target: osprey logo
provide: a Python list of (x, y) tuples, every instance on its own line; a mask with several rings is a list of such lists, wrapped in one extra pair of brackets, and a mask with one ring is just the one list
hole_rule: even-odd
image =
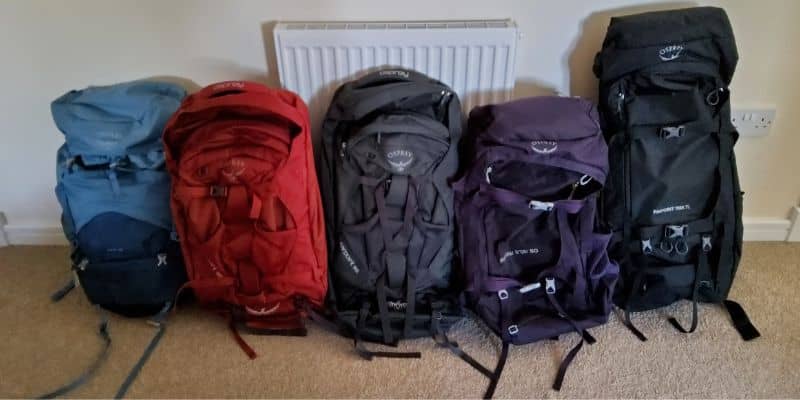
[(663, 61), (669, 61), (674, 60), (680, 57), (684, 49), (684, 45), (670, 45), (659, 50), (659, 58)]
[(214, 85), (212, 89), (213, 91), (217, 91), (237, 89), (244, 89), (245, 85), (243, 82), (239, 81), (230, 81), (228, 82), (224, 82)]
[(352, 270), (356, 275), (359, 274), (360, 270), (356, 263), (345, 246), (343, 242), (339, 242), (340, 248), (340, 250), (342, 255), (349, 265)]
[(261, 309), (256, 309), (246, 306), (245, 307), (246, 312), (252, 315), (259, 316), (264, 316), (269, 315), (275, 312), (279, 309), (280, 303), (280, 302), (273, 307), (268, 309), (265, 307), (259, 308)]
[(531, 248), (529, 249), (515, 249), (505, 252), (499, 260), (500, 263), (504, 263), (509, 257), (518, 255), (539, 254), (539, 248)]
[(678, 211), (689, 211), (691, 208), (689, 204), (684, 204), (686, 205), (678, 205), (666, 207), (658, 209), (653, 209), (652, 212), (653, 215), (657, 215), (665, 213), (673, 212)]
[(557, 141), (552, 141), (538, 140), (531, 142), (531, 147), (534, 152), (541, 154), (549, 154), (555, 152), (557, 148)]
[(224, 175), (230, 180), (234, 180), (244, 172), (246, 168), (244, 160), (240, 159), (233, 158), (228, 160), (221, 172)]
[(410, 166), (414, 159), (414, 153), (408, 150), (399, 149), (401, 150), (392, 150), (386, 154), (386, 159), (391, 166), (398, 172), (404, 172), (408, 166)]
[(408, 71), (398, 70), (385, 70), (379, 72), (379, 76), (392, 76), (401, 77), (405, 79), (409, 79), (409, 73)]
[(387, 301), (387, 307), (392, 310), (395, 311), (404, 311), (406, 310), (408, 305), (407, 302), (399, 301)]

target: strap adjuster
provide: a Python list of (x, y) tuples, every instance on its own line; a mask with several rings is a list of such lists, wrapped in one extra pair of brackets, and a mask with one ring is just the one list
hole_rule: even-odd
[(504, 300), (508, 299), (509, 295), (509, 293), (504, 289), (501, 290), (497, 292), (499, 300)]
[(710, 252), (712, 248), (711, 236), (709, 235), (704, 235), (701, 237), (702, 241), (702, 251), (705, 252)]
[(555, 294), (556, 292), (556, 287), (555, 278), (551, 277), (545, 279), (545, 285), (546, 293), (549, 294)]
[(227, 195), (227, 187), (223, 186), (213, 185), (209, 187), (209, 195), (212, 197), (226, 197)]
[(508, 327), (508, 333), (511, 335), (516, 335), (519, 331), (518, 325), (512, 325)]
[(551, 211), (554, 207), (554, 203), (552, 202), (544, 202), (535, 200), (531, 200), (528, 205), (530, 209), (536, 210), (547, 211)]
[(647, 238), (649, 239), (645, 239), (641, 240), (641, 245), (642, 253), (646, 255), (649, 255), (653, 253), (653, 248), (651, 239)]

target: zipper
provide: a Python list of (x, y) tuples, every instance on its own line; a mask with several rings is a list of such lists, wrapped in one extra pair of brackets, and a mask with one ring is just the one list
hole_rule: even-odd
[(343, 159), (347, 158), (346, 157), (347, 143), (346, 141), (342, 141), (341, 143), (340, 152), (340, 157)]
[(572, 188), (570, 193), (568, 199), (569, 200), (573, 199), (573, 197), (578, 187), (586, 185), (592, 181), (592, 177), (588, 175), (583, 175), (579, 180), (572, 184)]

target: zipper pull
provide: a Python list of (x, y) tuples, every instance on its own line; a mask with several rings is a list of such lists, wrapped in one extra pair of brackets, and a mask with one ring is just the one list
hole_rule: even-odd
[(579, 180), (572, 185), (572, 189), (568, 198), (568, 200), (574, 199), (573, 198), (573, 197), (576, 191), (579, 186), (584, 186), (591, 182), (592, 178), (591, 176), (587, 175), (583, 175)]
[(490, 165), (486, 168), (485, 173), (485, 179), (488, 184), (491, 184), (490, 174), (492, 173), (493, 167), (494, 166)]
[(342, 141), (340, 151), (340, 156), (341, 158), (345, 158), (347, 146), (347, 142), (346, 141)]
[(622, 113), (622, 110), (625, 98), (625, 95), (623, 91), (619, 91), (617, 95), (617, 113), (620, 114)]

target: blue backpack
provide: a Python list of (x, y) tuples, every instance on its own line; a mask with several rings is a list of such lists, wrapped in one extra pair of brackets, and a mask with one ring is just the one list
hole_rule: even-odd
[[(72, 249), (71, 256), (75, 279), (52, 296), (56, 302), (79, 283), (92, 303), (119, 314), (135, 317), (155, 315), (154, 320), (159, 329), (151, 344), (117, 395), (122, 396), (163, 333), (163, 320), (178, 290), (186, 279), (179, 246), (173, 228), (169, 202), (170, 186), (169, 174), (165, 171), (162, 134), (166, 122), (177, 109), (186, 93), (180, 86), (161, 82), (136, 81), (127, 83), (71, 91), (52, 102), (53, 119), (67, 141), (57, 152), (57, 185), (55, 191), (62, 210), (62, 226)], [(111, 341), (104, 317), (100, 327), (100, 334), (106, 345), (96, 365), (75, 381), (47, 395), (53, 397), (62, 395), (85, 381), (104, 358)]]

